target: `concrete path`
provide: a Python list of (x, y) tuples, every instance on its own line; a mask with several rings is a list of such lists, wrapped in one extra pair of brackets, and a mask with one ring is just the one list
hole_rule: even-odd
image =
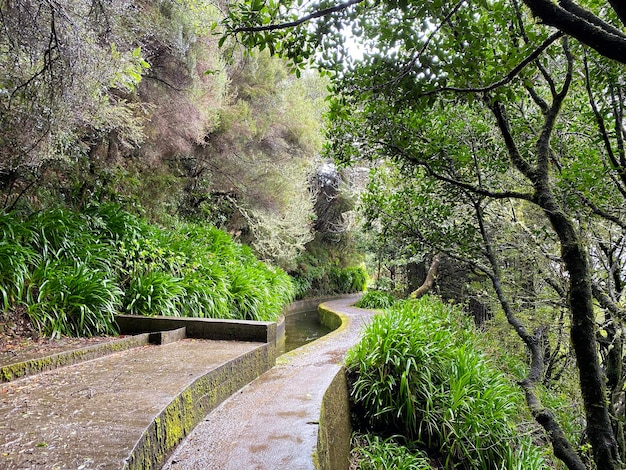
[[(160, 346), (148, 345), (113, 354), (97, 359), (20, 379), (0, 385), (0, 469), (43, 469), (47, 470), (68, 469), (122, 469), (135, 445), (158, 415), (184, 390), (211, 371), (239, 358), (254, 355), (261, 348), (266, 347), (263, 343), (184, 339), (175, 343)], [(253, 378), (249, 378), (228, 393), (238, 389)]]
[(325, 392), (339, 371), (346, 352), (359, 339), (362, 328), (371, 318), (374, 312), (350, 307), (356, 297), (324, 303), (344, 316), (344, 323), (340, 328), (317, 340), (280, 357), (276, 366), (255, 380), (224, 402), (206, 417), (176, 450), (163, 468), (169, 470), (298, 470), (313, 469), (318, 458), (317, 441), (322, 401)]
[[(312, 469), (318, 463), (341, 460), (346, 467), (349, 448), (349, 416), (346, 400), (345, 378), (340, 371), (346, 351), (358, 341), (363, 325), (370, 320), (373, 312), (350, 307), (357, 296), (325, 303), (342, 318), (344, 324), (328, 335), (280, 357), (273, 368), (276, 324), (225, 324), (205, 319), (151, 318), (164, 328), (168, 333), (151, 333), (131, 349), (115, 352), (120, 345), (110, 345), (106, 356), (95, 358), (95, 351), (76, 350), (50, 361), (34, 359), (26, 366), (18, 368), (9, 365), (4, 380), (27, 373), (34, 374), (0, 384), (0, 470), (19, 470), (154, 469), (183, 470), (193, 469), (280, 470)], [(256, 328), (265, 342), (184, 338), (181, 321), (191, 336), (206, 338), (205, 334), (231, 335), (233, 328), (241, 333)], [(175, 337), (174, 342), (160, 345), (144, 344), (154, 334), (164, 343)], [(327, 396), (335, 396), (344, 401), (337, 406)], [(37, 374), (36, 369), (65, 366)], [(68, 360), (88, 360), (84, 362), (68, 366)], [(324, 436), (322, 447), (318, 448), (318, 433)], [(327, 315), (328, 320), (338, 320), (337, 315)], [(186, 435), (186, 440), (170, 453)]]

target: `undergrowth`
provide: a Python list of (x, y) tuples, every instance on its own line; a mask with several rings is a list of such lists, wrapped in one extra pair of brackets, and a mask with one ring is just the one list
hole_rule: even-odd
[(281, 270), (260, 262), (248, 247), (234, 242), (226, 233), (209, 226), (181, 223), (170, 229), (156, 227), (112, 204), (90, 206), (81, 213), (59, 208), (22, 218), (14, 214), (0, 214), (0, 293), (4, 312), (20, 305), (26, 305), (28, 314), (41, 333), (48, 336), (85, 336), (116, 333), (114, 314), (120, 312), (144, 315), (160, 315), (275, 320), (283, 306), (293, 299), (293, 289), (289, 276)]
[(498, 470), (507, 469), (540, 469), (546, 467), (540, 452), (522, 430), (518, 421), (519, 407), (525, 408), (522, 393), (481, 353), (470, 320), (459, 310), (432, 297), (425, 297), (416, 301), (398, 302), (384, 314), (377, 315), (366, 329), (362, 339), (348, 354), (346, 361), (351, 384), (351, 395), (357, 414), (363, 417), (362, 427), (382, 436), (401, 435), (406, 442), (405, 448), (425, 448), (440, 461), (445, 468)]
[(394, 296), (387, 292), (383, 291), (372, 290), (368, 290), (364, 295), (355, 305), (356, 307), (368, 309), (385, 309), (389, 308), (393, 305), (396, 300)]

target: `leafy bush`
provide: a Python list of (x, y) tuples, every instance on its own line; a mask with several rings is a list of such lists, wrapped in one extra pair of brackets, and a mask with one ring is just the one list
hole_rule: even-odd
[(92, 270), (88, 265), (82, 263), (70, 264), (53, 263), (39, 268), (34, 272), (34, 279), (40, 281), (32, 286), (28, 294), (28, 314), (41, 332), (52, 337), (69, 336), (89, 336), (99, 334), (116, 334), (114, 316), (120, 304), (122, 293), (111, 278), (107, 277), (106, 273)]
[(371, 309), (383, 309), (390, 308), (394, 304), (396, 300), (394, 296), (387, 292), (374, 290), (368, 290), (365, 294), (355, 305), (357, 307)]
[(13, 241), (4, 240), (0, 240), (0, 293), (2, 302), (2, 306), (4, 310), (8, 309), (10, 305), (21, 298), (28, 282), (32, 268), (38, 264), (39, 257), (30, 247), (22, 245)]
[(361, 409), (368, 426), (389, 433), (398, 433), (427, 447), (440, 455), (446, 468), (477, 469), (530, 469), (543, 468), (542, 458), (526, 437), (516, 432), (514, 421), (519, 406), (523, 406), (522, 394), (477, 351), (477, 343), (470, 324), (462, 312), (431, 297), (426, 297), (417, 301), (398, 302), (384, 315), (377, 315), (367, 328), (361, 342), (350, 351), (347, 358), (347, 367), (352, 378), (351, 394), (356, 406)]
[(261, 263), (248, 247), (234, 242), (226, 233), (211, 227), (192, 224), (180, 224), (169, 230), (150, 225), (113, 204), (90, 206), (80, 213), (59, 209), (34, 214), (23, 221), (15, 215), (0, 214), (0, 299), (5, 310), (24, 302), (32, 320), (44, 334), (82, 336), (114, 332), (113, 314), (119, 310), (135, 314), (255, 319), (271, 321), (277, 318), (285, 304), (292, 300), (294, 292), (289, 276), (281, 270)]
[(398, 440), (394, 437), (384, 439), (374, 434), (355, 435), (353, 442), (352, 459), (356, 464), (358, 470), (396, 470), (400, 469), (413, 470), (432, 470), (429, 457), (418, 451), (412, 450), (398, 442)]
[(365, 290), (368, 277), (366, 269), (362, 266), (355, 266), (341, 267), (337, 264), (333, 264), (330, 259), (313, 259), (309, 255), (300, 257), (298, 269), (291, 273), (296, 289), (296, 298), (301, 299), (307, 297), (361, 292)]
[(143, 273), (134, 273), (126, 290), (123, 304), (127, 313), (142, 315), (153, 315), (180, 316), (180, 312), (177, 307), (186, 292), (179, 279), (166, 272), (156, 270)]

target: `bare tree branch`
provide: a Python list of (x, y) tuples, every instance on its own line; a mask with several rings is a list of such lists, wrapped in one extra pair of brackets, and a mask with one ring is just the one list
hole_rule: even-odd
[(351, 0), (325, 9), (319, 10), (290, 22), (258, 26), (248, 26), (236, 28), (231, 32), (235, 34), (242, 32), (256, 32), (273, 31), (292, 28), (314, 19), (330, 15), (336, 12), (344, 10), (353, 5), (363, 2), (365, 0)]

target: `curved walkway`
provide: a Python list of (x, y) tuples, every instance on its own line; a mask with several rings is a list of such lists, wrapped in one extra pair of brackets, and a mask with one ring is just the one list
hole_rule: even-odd
[(317, 454), (320, 413), (325, 392), (339, 373), (346, 351), (358, 341), (363, 326), (371, 319), (374, 312), (351, 307), (357, 297), (344, 298), (323, 304), (343, 316), (343, 324), (336, 330), (317, 340), (280, 357), (275, 366), (225, 401), (207, 416), (175, 451), (163, 468), (169, 470), (203, 470), (207, 469), (224, 470), (303, 470), (326, 466), (319, 461), (326, 457)]
[[(358, 341), (363, 326), (374, 312), (350, 307), (358, 296), (323, 303), (341, 317), (342, 325), (328, 335), (280, 357), (274, 367), (276, 324), (259, 322), (225, 322), (216, 320), (157, 317), (133, 319), (134, 324), (149, 322), (139, 328), (157, 332), (117, 341), (98, 352), (90, 348), (1, 367), (0, 395), (0, 469), (97, 469), (159, 469), (172, 449), (182, 442), (165, 464), (166, 469), (262, 470), (347, 468), (350, 430), (345, 379), (341, 367), (346, 351)], [(339, 323), (337, 315), (326, 314), (327, 323)], [(247, 337), (248, 341), (221, 340)], [(160, 345), (148, 345), (154, 338)], [(336, 403), (330, 398), (336, 397), (344, 402)], [(108, 355), (95, 358), (102, 351)], [(68, 363), (92, 359), (72, 365)]]

